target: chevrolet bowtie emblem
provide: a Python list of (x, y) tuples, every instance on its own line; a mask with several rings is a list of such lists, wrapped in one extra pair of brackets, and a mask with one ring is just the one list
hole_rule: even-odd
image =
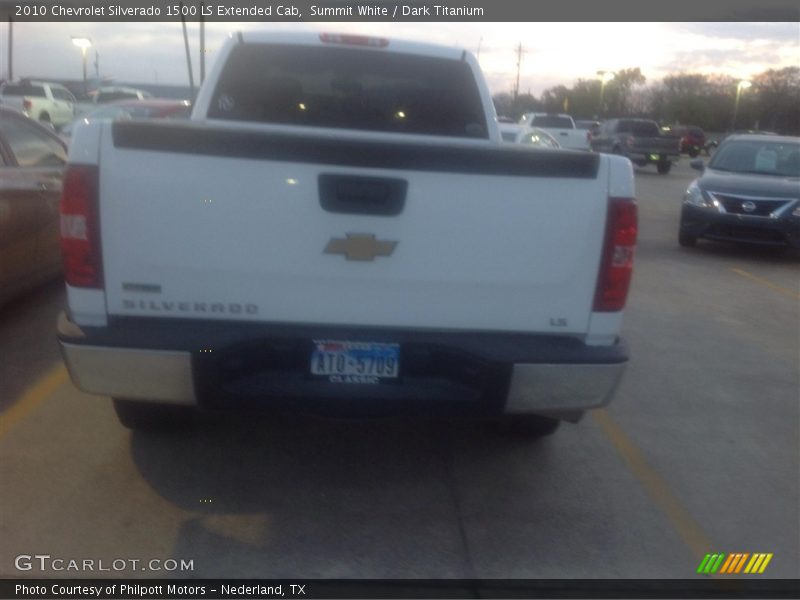
[(346, 234), (346, 238), (331, 238), (324, 250), (325, 254), (340, 254), (345, 256), (347, 260), (356, 261), (373, 261), (376, 256), (390, 256), (399, 242), (391, 241), (377, 240), (373, 234)]

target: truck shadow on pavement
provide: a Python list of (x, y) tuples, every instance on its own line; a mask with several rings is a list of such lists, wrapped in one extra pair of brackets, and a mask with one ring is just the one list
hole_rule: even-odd
[(483, 471), (490, 464), (514, 462), (512, 454), (521, 452), (545, 463), (548, 441), (508, 440), (498, 437), (478, 422), (419, 420), (339, 420), (290, 415), (205, 415), (193, 429), (169, 434), (132, 434), (132, 456), (143, 477), (160, 495), (190, 514), (181, 524), (172, 556), (195, 559), (195, 577), (474, 577), (464, 545), (458, 475), (452, 461), (477, 461)]

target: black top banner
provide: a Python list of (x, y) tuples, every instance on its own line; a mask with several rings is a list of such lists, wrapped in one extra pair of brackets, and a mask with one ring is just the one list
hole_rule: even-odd
[(398, 0), (394, 1), (376, 0), (212, 0), (205, 2), (193, 0), (52, 0), (26, 1), (0, 0), (0, 18), (36, 22), (55, 21), (72, 22), (101, 21), (116, 22), (202, 20), (213, 22), (426, 22), (507, 22), (520, 21), (543, 22), (570, 21), (616, 22), (621, 21), (698, 22), (747, 21), (770, 22), (800, 22), (800, 4), (795, 0), (670, 0), (663, 2), (636, 0), (538, 0)]

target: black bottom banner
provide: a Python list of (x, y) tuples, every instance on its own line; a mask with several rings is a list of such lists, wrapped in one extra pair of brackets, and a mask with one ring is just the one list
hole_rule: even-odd
[(747, 579), (647, 580), (566, 580), (544, 579), (507, 580), (497, 579), (456, 579), (338, 580), (304, 579), (263, 580), (247, 579), (30, 579), (0, 580), (0, 598), (7, 599), (149, 599), (247, 599), (302, 598), (315, 599), (368, 598), (383, 599), (406, 598), (563, 598), (585, 599), (594, 598), (800, 598), (800, 580)]

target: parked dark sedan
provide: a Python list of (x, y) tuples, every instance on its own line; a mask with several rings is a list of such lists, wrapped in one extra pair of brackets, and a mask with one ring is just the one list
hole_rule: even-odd
[(701, 159), (692, 161), (691, 166), (704, 172), (687, 188), (680, 218), (679, 243), (683, 246), (693, 246), (699, 238), (800, 248), (800, 138), (764, 135), (736, 135), (726, 138), (706, 167)]
[(0, 109), (0, 304), (21, 292), (58, 275), (61, 268), (61, 258), (59, 246), (59, 205), (62, 183), (62, 175), (67, 156), (65, 144), (51, 131), (12, 109)]

